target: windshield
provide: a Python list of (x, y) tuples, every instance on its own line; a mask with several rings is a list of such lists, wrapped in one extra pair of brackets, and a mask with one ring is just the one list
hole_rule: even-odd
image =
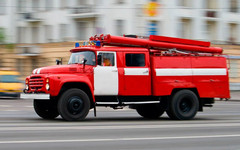
[(0, 82), (5, 83), (16, 83), (20, 82), (18, 79), (19, 76), (15, 75), (1, 75), (0, 78)]
[(94, 66), (96, 65), (95, 54), (94, 52), (90, 51), (81, 51), (83, 52), (79, 52), (73, 53), (71, 54), (70, 59), (68, 63), (69, 64), (83, 64), (85, 58), (87, 60), (86, 63), (86, 65), (94, 65)]

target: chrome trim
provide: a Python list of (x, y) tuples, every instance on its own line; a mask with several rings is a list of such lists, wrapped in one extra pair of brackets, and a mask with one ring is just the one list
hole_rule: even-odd
[(113, 105), (118, 105), (120, 103), (118, 102), (96, 102), (96, 104), (100, 104), (101, 106), (101, 104), (108, 105), (106, 104)]
[(144, 101), (140, 102), (121, 102), (124, 104), (147, 104), (160, 103), (160, 101)]
[[(143, 101), (139, 102), (122, 102), (122, 104), (128, 105), (131, 104), (149, 104), (160, 103), (160, 101)], [(96, 104), (103, 105), (118, 105), (121, 103), (118, 102), (96, 102)]]

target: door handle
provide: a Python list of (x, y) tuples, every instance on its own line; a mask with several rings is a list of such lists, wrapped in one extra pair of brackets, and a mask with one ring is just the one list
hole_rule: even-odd
[(148, 69), (147, 71), (142, 72), (144, 73), (149, 73)]
[(116, 70), (112, 70), (112, 72), (118, 72), (117, 68)]

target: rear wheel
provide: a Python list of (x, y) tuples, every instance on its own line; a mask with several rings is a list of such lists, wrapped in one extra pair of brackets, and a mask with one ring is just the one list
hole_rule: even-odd
[(87, 115), (89, 111), (90, 107), (90, 101), (87, 94), (83, 91), (79, 89), (70, 89), (63, 93), (63, 94), (59, 100), (58, 105), (58, 110), (61, 116), (64, 120), (71, 121), (84, 120)]
[(199, 102), (198, 98), (195, 93), (189, 90), (181, 90), (174, 94), (169, 104), (167, 111), (166, 111), (168, 115), (171, 119), (182, 120), (189, 120), (193, 118), (196, 114), (199, 108)]
[(57, 108), (57, 102), (52, 100), (34, 100), (34, 102), (33, 103), (35, 112), (42, 118), (45, 119), (53, 119), (57, 117), (58, 115), (59, 117), (59, 114)]
[(145, 118), (152, 119), (156, 119), (160, 117), (164, 112), (165, 111), (164, 107), (163, 107), (159, 104), (145, 104), (143, 105), (138, 105), (136, 108), (137, 111), (139, 115), (140, 115)]

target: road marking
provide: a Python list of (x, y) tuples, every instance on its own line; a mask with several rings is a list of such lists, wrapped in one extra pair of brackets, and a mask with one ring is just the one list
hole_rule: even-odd
[(31, 105), (29, 106), (22, 106), (28, 108), (33, 108), (33, 106)]
[(3, 111), (11, 112), (22, 111), (20, 110), (8, 109), (10, 110), (5, 110)]
[[(16, 106), (12, 105), (0, 105), (0, 107), (5, 108), (12, 108), (12, 107), (16, 108)], [(18, 106), (22, 108), (24, 107), (25, 108), (33, 108), (33, 106), (31, 105), (27, 105), (25, 106)]]
[(0, 141), (0, 144), (23, 144), (40, 143), (60, 143), (65, 142), (63, 143), (74, 142), (105, 142), (122, 141), (133, 141), (150, 140), (168, 140), (185, 139), (194, 139), (211, 138), (223, 138), (236, 137), (240, 137), (240, 134), (232, 134), (230, 135), (215, 135), (197, 136), (191, 136), (167, 137), (152, 137), (134, 138), (121, 138), (101, 139), (81, 139), (63, 140), (28, 140), (10, 141)]
[(48, 131), (65, 130), (118, 130), (125, 129), (123, 130), (130, 129), (162, 129), (181, 128), (200, 128), (227, 127), (239, 127), (240, 125), (240, 123), (215, 123), (213, 124), (186, 124), (166, 125), (130, 125), (108, 125), (100, 126), (102, 125), (96, 126), (57, 126), (59, 127), (53, 126), (22, 126), (22, 128), (19, 124), (19, 126), (6, 127), (6, 125), (4, 126), (0, 126), (0, 131), (45, 131), (50, 130)]
[[(66, 123), (63, 121), (58, 120), (46, 122), (40, 119), (39, 118), (40, 123), (36, 123), (30, 122), (29, 123), (19, 122), (18, 124), (14, 124), (15, 122), (12, 123), (8, 121), (4, 120), (0, 120), (0, 130), (2, 126), (3, 127), (19, 127), (28, 126), (26, 127), (32, 126), (36, 127), (40, 125), (40, 127), (47, 127), (52, 126), (56, 127), (61, 126), (94, 126), (105, 126), (105, 125), (109, 126), (113, 126), (118, 125), (124, 126), (139, 125), (137, 126), (146, 125), (165, 125), (169, 126), (169, 123), (173, 124), (172, 125), (176, 124), (181, 125), (188, 125), (193, 124), (191, 125), (199, 124), (240, 124), (240, 121), (238, 120), (227, 120), (227, 123), (225, 121), (219, 120), (212, 120), (208, 123), (206, 123), (206, 120), (198, 120), (182, 121), (178, 121), (168, 120), (170, 121), (164, 120), (147, 120), (147, 121), (140, 118), (139, 119), (138, 121), (122, 122), (121, 120), (117, 121), (118, 120), (111, 121), (111, 118), (110, 120), (106, 122), (104, 120), (102, 123), (101, 119), (93, 120), (91, 119), (93, 118), (87, 118), (87, 120), (90, 120), (94, 122), (90, 122), (86, 121), (72, 122), (68, 122)], [(132, 118), (126, 118), (130, 120)]]
[(0, 105), (0, 107), (4, 107), (8, 108), (9, 107), (14, 107), (11, 105)]

